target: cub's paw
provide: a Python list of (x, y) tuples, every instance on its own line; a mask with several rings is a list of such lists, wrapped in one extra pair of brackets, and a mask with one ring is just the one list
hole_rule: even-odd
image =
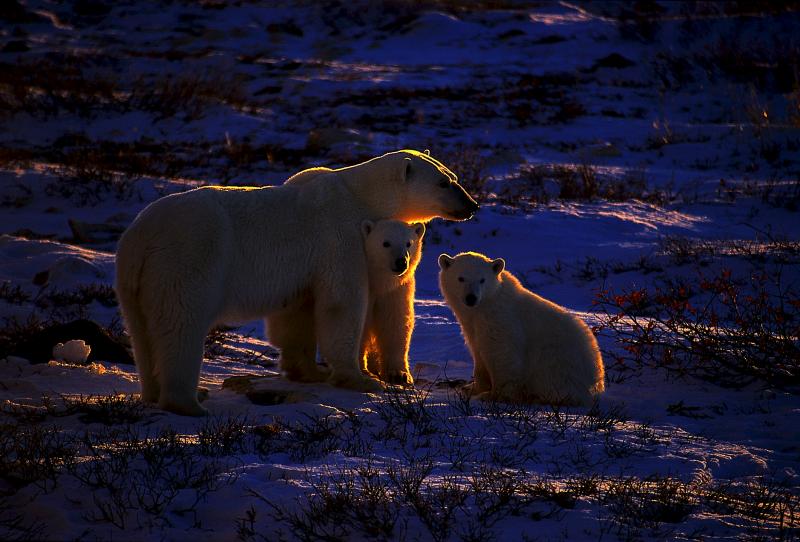
[(387, 373), (385, 380), (388, 384), (391, 384), (405, 386), (413, 386), (414, 382), (413, 378), (409, 372), (405, 371), (395, 371)]

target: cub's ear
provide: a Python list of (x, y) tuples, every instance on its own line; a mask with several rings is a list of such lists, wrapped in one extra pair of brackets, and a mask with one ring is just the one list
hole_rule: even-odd
[(430, 151), (429, 149), (425, 149), (424, 154), (428, 156), (430, 156)]
[(403, 160), (401, 174), (401, 181), (406, 182), (410, 175), (411, 171), (412, 161), (410, 157), (405, 157)]
[(425, 224), (421, 223), (415, 223), (417, 224), (413, 224), (414, 228), (414, 231), (417, 236), (417, 237), (421, 239), (424, 234), (426, 230)]
[(448, 269), (452, 264), (454, 260), (451, 256), (443, 253), (439, 256), (438, 261), (440, 268), (444, 270)]
[(361, 229), (362, 233), (365, 238), (371, 233), (374, 228), (374, 224), (375, 223), (370, 220), (364, 220), (361, 225)]
[(498, 275), (504, 270), (505, 266), (505, 261), (501, 258), (497, 258), (491, 262), (492, 264), (492, 269), (495, 274)]

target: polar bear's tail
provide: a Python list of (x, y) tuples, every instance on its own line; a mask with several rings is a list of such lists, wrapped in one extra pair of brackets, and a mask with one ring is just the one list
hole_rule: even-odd
[(125, 241), (127, 236), (123, 235), (119, 242), (116, 257), (116, 272), (115, 289), (124, 321), (130, 335), (133, 348), (134, 358), (140, 378), (142, 401), (149, 402), (157, 402), (159, 398), (159, 388), (157, 379), (154, 373), (153, 355), (146, 323), (146, 317), (140, 302), (142, 276), (146, 262), (145, 251), (140, 251), (136, 245)]

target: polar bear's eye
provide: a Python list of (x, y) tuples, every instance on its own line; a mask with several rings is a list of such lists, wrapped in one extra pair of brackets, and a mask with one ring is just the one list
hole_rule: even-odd
[(406, 245), (406, 247), (411, 247), (411, 242), (407, 242)]
[(481, 284), (485, 283), (485, 278), (481, 278), (480, 281)]
[(464, 278), (462, 277), (458, 277), (458, 281), (460, 282), (464, 282)]
[(391, 242), (385, 241), (383, 242), (383, 246), (388, 248), (389, 247), (391, 246), (390, 243)]

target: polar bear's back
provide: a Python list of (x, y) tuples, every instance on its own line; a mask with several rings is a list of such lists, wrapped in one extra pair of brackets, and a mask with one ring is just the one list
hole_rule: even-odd
[(302, 268), (301, 261), (309, 256), (301, 249), (287, 252), (295, 258), (275, 258), (276, 247), (306, 243), (309, 236), (305, 231), (311, 221), (299, 214), (290, 212), (297, 191), (289, 188), (239, 188), (205, 187), (159, 199), (144, 209), (121, 237), (117, 251), (117, 284), (131, 292), (144, 291), (151, 296), (165, 295), (164, 291), (174, 279), (187, 286), (195, 282), (202, 284), (214, 306), (220, 305), (220, 311), (226, 320), (236, 320), (249, 317), (280, 301), (272, 298), (269, 292), (270, 285), (258, 278), (269, 275), (292, 283), (285, 286), (291, 291), (309, 279), (307, 275), (287, 275), (285, 268)]

